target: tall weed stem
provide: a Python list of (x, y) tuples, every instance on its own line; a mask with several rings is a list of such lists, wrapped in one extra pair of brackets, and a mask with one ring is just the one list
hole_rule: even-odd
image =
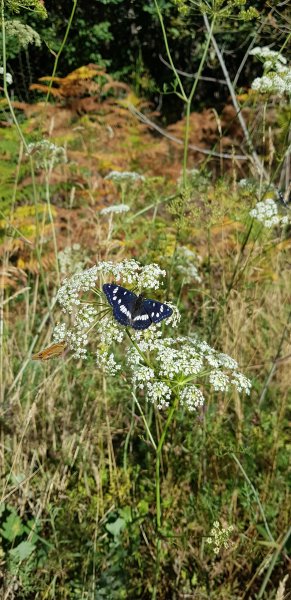
[[(38, 213), (37, 198), (34, 167), (33, 160), (28, 151), (28, 145), (20, 127), (8, 92), (6, 76), (7, 72), (6, 40), (5, 19), (4, 0), (1, 0), (1, 16), (2, 32), (3, 76), (3, 86), (4, 96), (7, 102), (10, 113), (20, 139), (26, 152), (28, 153), (33, 193), (33, 198), (35, 209), (35, 223), (36, 233), (35, 252), (41, 276), (45, 296), (49, 313), (51, 309), (50, 306), (51, 306), (44, 272), (41, 260), (41, 253), (39, 244), (40, 238), (40, 230)], [(52, 320), (52, 316), (50, 312), (51, 321)]]
[(187, 95), (178, 71), (175, 66), (169, 46), (167, 34), (162, 14), (157, 0), (154, 0), (154, 2), (161, 27), (166, 51), (170, 65), (175, 77), (180, 92), (176, 92), (177, 96), (186, 104), (184, 142), (182, 172), (183, 190), (181, 207), (180, 207), (174, 247), (169, 271), (168, 284), (168, 294), (170, 290), (170, 284), (181, 227), (183, 221), (187, 197), (186, 189), (187, 187), (187, 169), (189, 148), (191, 108), (194, 96), (208, 53), (210, 43), (212, 39), (213, 32), (216, 19), (215, 14), (209, 27), (204, 49), (197, 72), (196, 76), (189, 94)]
[(65, 46), (72, 24), (77, 5), (77, 0), (73, 0), (73, 5), (66, 29), (65, 34), (60, 47), (59, 50), (55, 56), (55, 60), (52, 74), (49, 85), (45, 102), (46, 105), (48, 102), (52, 86), (56, 73), (58, 65), (59, 60), (62, 52)]
[(152, 593), (152, 600), (156, 600), (160, 569), (161, 555), (161, 540), (162, 514), (161, 491), (161, 486), (160, 467), (162, 452), (167, 432), (173, 420), (178, 404), (179, 399), (176, 397), (169, 411), (168, 416), (159, 441), (156, 451), (156, 465), (155, 476), (156, 498), (156, 519), (157, 533), (156, 554), (156, 558), (155, 581)]

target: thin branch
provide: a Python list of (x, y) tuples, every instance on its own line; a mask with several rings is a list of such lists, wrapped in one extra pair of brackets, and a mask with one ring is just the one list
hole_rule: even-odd
[[(203, 76), (200, 75), (199, 79), (205, 81), (213, 82), (218, 83), (225, 85), (227, 85), (227, 83), (225, 80), (221, 80), (216, 78)], [(184, 76), (191, 79), (196, 77), (197, 76), (197, 72), (193, 74), (182, 71), (176, 68), (176, 72), (180, 75)], [(159, 58), (162, 63), (170, 69), (172, 70), (172, 68), (170, 64), (163, 58), (161, 54), (159, 54)]]
[[(180, 145), (184, 145), (184, 141), (169, 133), (164, 129), (159, 126), (148, 118), (131, 104), (129, 104), (128, 108), (132, 114), (145, 124), (159, 132), (162, 135), (175, 143)], [(220, 153), (210, 150), (203, 149), (195, 145), (189, 143), (189, 148), (193, 150), (209, 156), (215, 156), (213, 157), (223, 158), (231, 160), (248, 160), (248, 157), (243, 155)]]
[(56, 74), (59, 60), (66, 43), (72, 24), (73, 19), (75, 11), (76, 11), (77, 3), (78, 0), (73, 0), (73, 4), (70, 16), (67, 25), (66, 31), (60, 47), (55, 57), (55, 60), (53, 70), (48, 89), (46, 98), (45, 103), (47, 105), (51, 91), (53, 82), (54, 79)]
[(273, 377), (276, 370), (277, 364), (279, 362), (282, 349), (285, 338), (286, 333), (288, 329), (289, 323), (291, 316), (291, 310), (284, 326), (283, 330), (278, 346), (276, 354), (273, 360), (273, 362), (268, 374), (261, 394), (258, 403), (259, 408), (263, 402), (270, 383)]
[[(253, 145), (252, 141), (239, 105), (237, 100), (233, 86), (221, 52), (218, 46), (213, 34), (211, 34), (211, 40), (219, 61), (228, 86), (233, 105), (236, 111), (237, 117), (239, 121), (244, 134), (245, 138), (247, 144), (254, 163), (260, 175), (264, 176), (267, 181), (268, 179), (268, 175)], [(209, 33), (210, 31), (210, 25), (206, 13), (203, 16), (206, 27)]]
[(270, 530), (265, 514), (264, 510), (262, 505), (257, 491), (252, 483), (249, 478), (240, 462), (234, 453), (230, 453), (233, 459), (234, 460), (244, 476), (248, 484), (251, 489), (254, 496), (258, 505), (261, 515), (262, 519), (264, 523), (265, 529), (271, 542), (275, 542), (274, 538)]

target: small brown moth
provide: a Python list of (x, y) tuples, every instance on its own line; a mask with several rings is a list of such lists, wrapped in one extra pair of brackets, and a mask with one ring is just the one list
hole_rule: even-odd
[(63, 353), (66, 348), (67, 344), (64, 340), (60, 342), (56, 343), (42, 350), (37, 353), (32, 355), (32, 360), (39, 360), (43, 361), (51, 359), (59, 356), (63, 354)]

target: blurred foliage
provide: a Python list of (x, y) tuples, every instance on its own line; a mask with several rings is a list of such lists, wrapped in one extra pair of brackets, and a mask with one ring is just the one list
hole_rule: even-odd
[[(169, 68), (161, 61), (160, 56), (166, 58), (160, 27), (154, 5), (137, 0), (133, 3), (129, 0), (100, 0), (90, 4), (90, 11), (85, 3), (78, 3), (68, 41), (63, 50), (57, 75), (61, 76), (85, 64), (94, 63), (107, 68), (114, 78), (121, 79), (132, 85), (136, 93), (144, 95), (158, 103), (163, 102), (163, 113), (171, 120), (181, 117), (182, 105), (172, 94), (160, 95), (165, 83), (171, 88), (173, 77)], [(16, 55), (19, 50), (19, 44), (14, 37), (8, 40), (8, 67), (14, 78), (14, 91), (19, 98), (29, 100), (28, 86), (44, 74), (52, 72), (55, 54), (60, 47), (72, 6), (67, 0), (49, 1), (45, 4), (49, 17), (44, 21), (38, 18), (34, 12), (22, 12), (21, 20), (38, 32), (43, 43), (41, 48), (36, 48), (31, 45)], [(236, 1), (224, 3), (218, 10), (236, 10), (232, 18), (224, 18), (219, 21), (215, 30), (216, 39), (223, 51), (232, 81), (251, 41), (258, 45), (267, 45), (272, 31), (272, 43), (279, 47), (284, 40), (284, 12), (287, 8), (277, 8), (277, 3), (257, 1), (252, 4), (259, 12), (259, 18), (256, 24), (256, 36), (254, 40), (254, 26), (252, 22), (239, 17)], [(161, 0), (159, 4), (163, 14), (170, 47), (174, 53), (176, 67), (189, 74), (196, 73), (202, 54), (205, 40), (205, 30), (201, 13), (194, 3), (186, 14), (181, 13), (175, 3), (168, 0)], [(209, 99), (215, 95), (216, 105), (225, 100), (229, 91), (223, 85), (207, 81), (199, 84), (195, 98), (196, 106), (209, 105)], [(259, 66), (256, 61), (248, 60), (239, 78), (239, 86), (246, 86), (259, 73)], [(221, 79), (221, 70), (215, 53), (211, 50), (203, 75)], [(185, 85), (191, 85), (191, 79), (185, 78)]]

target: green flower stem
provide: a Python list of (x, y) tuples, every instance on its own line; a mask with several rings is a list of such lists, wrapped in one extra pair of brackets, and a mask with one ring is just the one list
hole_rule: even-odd
[(230, 453), (231, 456), (241, 471), (251, 490), (258, 505), (264, 525), (266, 531), (269, 538), (271, 542), (275, 542), (274, 538), (270, 530), (266, 517), (264, 510), (257, 491), (250, 480), (242, 465), (237, 457), (234, 453)]
[(157, 0), (154, 0), (154, 2), (160, 23), (167, 55), (171, 68), (173, 72), (180, 91), (176, 93), (186, 105), (185, 131), (184, 136), (184, 143), (182, 171), (184, 193), (182, 195), (182, 201), (177, 228), (175, 241), (168, 278), (168, 295), (170, 290), (170, 285), (178, 243), (179, 237), (184, 215), (187, 198), (186, 188), (187, 184), (187, 167), (189, 147), (191, 107), (193, 99), (207, 56), (208, 50), (213, 37), (213, 32), (216, 19), (216, 15), (214, 15), (210, 26), (207, 20), (207, 33), (206, 42), (197, 73), (189, 95), (186, 94), (184, 87), (178, 72), (174, 64), (171, 54), (164, 22), (162, 14)]
[(55, 57), (55, 60), (52, 74), (45, 102), (46, 105), (48, 102), (52, 87), (54, 77), (55, 77), (58, 65), (59, 59), (64, 48), (70, 31), (73, 19), (77, 5), (77, 0), (73, 0), (73, 4), (72, 9), (67, 26), (64, 37), (58, 52)]
[(23, 145), (25, 152), (29, 154), (29, 161), (33, 193), (33, 198), (35, 209), (35, 218), (36, 236), (35, 251), (38, 263), (47, 305), (50, 315), (51, 322), (53, 323), (53, 319), (51, 311), (51, 306), (47, 287), (45, 277), (45, 275), (41, 260), (41, 253), (39, 245), (40, 237), (40, 231), (38, 211), (36, 186), (33, 160), (28, 151), (28, 146), (19, 124), (12, 104), (9, 96), (6, 78), (7, 70), (6, 41), (5, 19), (4, 0), (1, 0), (1, 17), (2, 31), (3, 75), (3, 86), (4, 96), (7, 102), (10, 113), (20, 139)]
[(126, 329), (126, 333), (135, 349), (139, 353), (143, 360), (146, 365), (150, 368), (154, 370), (152, 366), (138, 346), (132, 337), (127, 327)]
[[(161, 27), (166, 51), (170, 65), (178, 85), (180, 92), (175, 92), (183, 101), (186, 105), (186, 117), (185, 128), (184, 143), (183, 166), (183, 184), (186, 188), (186, 180), (189, 142), (190, 126), (190, 121), (191, 107), (193, 99), (200, 77), (207, 55), (213, 32), (216, 17), (214, 13), (208, 33), (204, 50), (194, 82), (189, 95), (186, 94), (185, 89), (174, 63), (169, 46), (167, 34), (162, 14), (157, 0), (154, 0), (155, 6)], [(183, 215), (183, 209), (180, 214)]]
[(162, 31), (165, 46), (168, 58), (169, 61), (174, 74), (179, 86), (180, 90), (181, 93), (177, 95), (182, 98), (184, 102), (187, 102), (187, 97), (185, 93), (183, 85), (177, 70), (172, 59), (171, 53), (169, 47), (166, 30), (165, 27), (162, 14), (157, 0), (154, 0), (154, 2), (160, 23)]
[[(288, 541), (289, 538), (291, 534), (291, 527), (289, 527), (289, 528), (285, 535), (279, 544), (277, 541), (277, 547), (270, 562), (269, 567), (265, 576), (257, 597), (257, 600), (261, 600), (263, 598), (265, 590), (269, 580), (270, 580), (273, 570), (279, 557)], [(277, 593), (277, 598), (279, 598), (279, 596)]]
[(58, 251), (56, 233), (51, 205), (50, 198), (50, 178), (52, 171), (52, 163), (48, 172), (46, 169), (45, 180), (45, 186), (46, 200), (49, 217), (51, 225), (52, 234), (55, 257), (55, 260), (57, 280), (58, 287), (60, 287), (60, 275), (58, 259)]
[[(191, 90), (189, 95), (185, 100), (187, 105), (186, 110), (186, 118), (185, 129), (184, 144), (183, 167), (183, 184), (185, 189), (187, 181), (187, 166), (189, 145), (190, 125), (191, 106), (193, 99), (206, 59), (214, 28), (215, 22), (215, 16), (214, 14), (206, 40), (206, 42), (197, 73)], [(183, 217), (184, 209), (181, 213)], [(184, 208), (185, 201), (183, 204), (183, 209)]]
[(134, 407), (136, 399), (134, 394), (132, 394), (131, 418), (130, 427), (125, 439), (123, 455), (123, 468), (126, 473), (127, 469), (127, 463), (128, 449), (131, 436), (133, 431), (134, 425)]
[[(156, 469), (155, 476), (156, 498), (156, 526), (157, 530), (156, 553), (156, 559), (155, 580), (152, 593), (152, 600), (156, 600), (157, 596), (157, 589), (160, 571), (161, 551), (161, 540), (160, 533), (162, 522), (161, 490), (160, 466), (163, 447), (167, 432), (174, 417), (179, 402), (179, 398), (177, 395), (169, 411), (167, 419), (157, 446), (155, 442), (149, 428), (147, 421), (136, 396), (133, 396), (141, 414), (147, 434), (156, 453)], [(139, 348), (135, 341), (133, 339), (127, 327), (126, 332), (132, 344), (140, 355), (147, 366), (153, 368)]]
[(157, 447), (150, 430), (145, 416), (138, 400), (135, 394), (132, 394), (135, 402), (137, 405), (141, 414), (148, 436), (155, 451), (157, 452)]
[(156, 492), (156, 517), (157, 533), (156, 556), (156, 560), (155, 581), (152, 594), (152, 600), (156, 600), (157, 594), (157, 589), (159, 577), (160, 570), (161, 552), (161, 539), (160, 534), (162, 522), (161, 492), (160, 466), (162, 451), (168, 429), (173, 419), (178, 405), (179, 399), (180, 398), (176, 397), (169, 411), (167, 419), (158, 444), (156, 451), (156, 474), (155, 478)]

